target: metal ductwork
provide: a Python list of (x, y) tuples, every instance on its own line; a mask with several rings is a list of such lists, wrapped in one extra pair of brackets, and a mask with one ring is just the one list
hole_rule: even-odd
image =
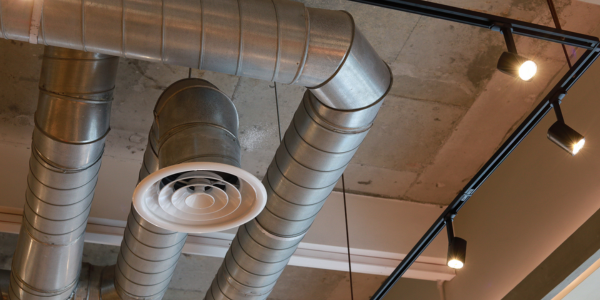
[[(175, 83), (165, 90), (158, 101), (154, 111), (155, 120), (150, 133), (150, 147), (140, 174), (150, 173), (138, 185), (134, 194), (134, 205), (139, 215), (154, 225), (167, 230), (190, 233), (202, 233), (219, 231), (237, 227), (251, 220), (263, 209), (266, 202), (266, 193), (262, 184), (252, 175), (240, 168), (241, 149), (238, 138), (238, 116), (235, 107), (230, 99), (213, 85), (201, 79), (185, 79)], [(152, 171), (157, 167), (159, 171)]]
[(385, 94), (392, 82), (388, 68), (355, 26), (351, 15), (346, 12), (304, 7), (302, 3), (286, 0), (151, 0), (147, 1), (117, 0), (2, 0), (0, 6), (0, 30), (3, 38), (68, 48), (213, 71), (309, 87), (322, 103), (329, 107), (346, 110), (367, 107)]
[(114, 285), (120, 299), (161, 299), (165, 292), (172, 276), (188, 234), (169, 231), (153, 225), (139, 216), (132, 206), (127, 223), (122, 244), (114, 271), (115, 277)]
[(69, 298), (76, 286), (80, 272), (85, 230), (97, 180), (106, 136), (109, 131), (110, 112), (118, 62), (118, 57), (54, 47), (46, 47), (44, 55), (39, 87), (40, 91), (34, 129), (24, 216), (13, 261), (10, 282), (10, 299), (34, 299), (63, 300)]
[[(166, 291), (187, 236), (187, 232), (208, 232), (220, 227), (227, 228), (235, 227), (255, 217), (264, 207), (266, 197), (264, 188), (256, 178), (240, 168), (241, 150), (238, 138), (238, 114), (231, 100), (215, 86), (201, 79), (184, 79), (173, 84), (164, 91), (154, 109), (155, 120), (149, 135), (150, 146), (146, 150), (140, 174), (141, 181), (136, 190), (134, 198), (138, 199), (129, 216), (121, 249), (116, 266), (115, 281), (116, 290), (122, 299), (160, 299)], [(139, 211), (146, 213), (148, 217), (143, 217)], [(180, 229), (175, 232), (168, 228)]]
[(346, 111), (329, 108), (319, 101), (311, 92), (307, 91), (263, 180), (268, 196), (266, 208), (256, 219), (240, 227), (220, 269), (205, 299), (210, 300), (245, 299), (266, 299), (302, 239), (356, 151), (370, 129), (383, 101), (379, 99), (364, 109)]
[[(241, 226), (205, 299), (266, 299), (293, 253), (347, 165), (370, 129), (392, 81), (390, 70), (356, 27), (348, 12), (308, 8), (301, 3), (285, 0), (152, 0), (143, 2), (127, 0), (0, 0), (0, 33), (5, 38), (207, 70), (309, 87), (263, 180), (268, 198), (265, 210), (253, 220)], [(190, 111), (179, 105), (194, 105), (187, 96), (177, 97), (191, 91), (177, 88), (190, 83), (194, 90), (216, 90), (205, 82), (184, 80), (165, 91), (158, 104), (136, 192), (116, 270), (92, 268), (89, 278), (101, 278), (103, 299), (161, 299), (169, 281), (187, 234), (177, 232), (200, 232), (225, 228), (198, 223), (190, 225), (180, 220), (199, 221), (175, 208), (182, 203), (204, 210), (206, 199), (217, 202), (218, 197), (205, 196), (210, 189), (220, 188), (213, 184), (221, 180), (223, 186), (242, 187), (240, 183), (212, 168), (190, 167), (183, 162), (190, 161), (239, 167), (239, 160), (226, 159), (229, 149), (219, 149), (220, 156), (206, 158), (182, 155), (204, 150), (197, 147), (171, 153), (170, 149), (178, 149), (176, 136), (183, 136), (188, 127), (175, 123), (171, 129), (163, 128), (161, 101), (178, 98), (182, 102), (173, 106), (185, 115)], [(161, 204), (151, 197), (166, 192), (170, 201), (160, 210), (152, 210)], [(115, 274), (115, 288), (110, 288), (111, 277), (106, 274)], [(190, 196), (211, 185), (203, 195)], [(223, 132), (220, 138), (232, 138)]]

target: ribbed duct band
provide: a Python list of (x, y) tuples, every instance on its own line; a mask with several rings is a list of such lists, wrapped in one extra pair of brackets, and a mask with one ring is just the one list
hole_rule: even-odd
[[(267, 209), (254, 220), (242, 226), (206, 299), (265, 299), (287, 262), (368, 131), (391, 84), (392, 76), (386, 65), (356, 27), (351, 16), (346, 12), (307, 8), (302, 3), (286, 0), (143, 0), (0, 0), (0, 36), (4, 38), (102, 53), (214, 71), (309, 87), (308, 91), (263, 181), (268, 193)], [(118, 267), (131, 269), (116, 271), (117, 283), (121, 296), (152, 299), (162, 297), (174, 268), (169, 259), (176, 260), (181, 234), (160, 229), (141, 219), (131, 212)], [(153, 125), (140, 176), (144, 177), (161, 167), (188, 161), (215, 161), (188, 154), (213, 148), (184, 148), (176, 138), (186, 136), (182, 126), (171, 133), (179, 132), (164, 142), (162, 124), (157, 116)], [(158, 215), (153, 221), (169, 226), (190, 215), (172, 200), (172, 206), (163, 203), (167, 214)], [(171, 178), (185, 183), (187, 188), (223, 180), (204, 174), (202, 180), (191, 181), (186, 178)], [(127, 260), (125, 248), (143, 253), (138, 266)], [(162, 191), (168, 185), (166, 192), (176, 192), (175, 182), (169, 181), (160, 186), (151, 186)], [(138, 236), (145, 234), (154, 239), (166, 238), (166, 244), (148, 241)], [(179, 160), (169, 156), (178, 152), (183, 155)], [(147, 211), (137, 210), (141, 214), (155, 217)], [(196, 110), (182, 110), (183, 115)]]
[(122, 299), (161, 299), (167, 289), (188, 234), (169, 231), (158, 227), (151, 224), (139, 216), (132, 206), (127, 223), (122, 244), (115, 269), (115, 288)]
[[(174, 165), (191, 162), (209, 162), (240, 167), (241, 153), (238, 137), (238, 117), (236, 109), (230, 99), (210, 83), (199, 79), (185, 79), (172, 84), (161, 96), (154, 110), (155, 120), (149, 135), (149, 144), (144, 157), (144, 162), (140, 171), (140, 180), (161, 169)], [(132, 206), (116, 267), (115, 280), (115, 287), (122, 299), (161, 299), (166, 291), (188, 234), (167, 230), (154, 225), (138, 214), (136, 208)], [(181, 173), (161, 179), (160, 189), (166, 189), (174, 184), (174, 190), (189, 189), (193, 191), (200, 186), (206, 191), (220, 186), (219, 181), (214, 182), (203, 177), (214, 178), (210, 173), (201, 178), (195, 177), (191, 180), (181, 180)], [(227, 174), (219, 174), (225, 178)]]
[(220, 269), (205, 299), (209, 300), (244, 299), (266, 299), (291, 257), (351, 159), (371, 127), (381, 105), (382, 99), (363, 109), (350, 111), (335, 110), (324, 105), (309, 91), (307, 91), (264, 178), (263, 183), (266, 187), (268, 198), (265, 210), (254, 220), (240, 227)]
[(63, 300), (68, 298), (75, 288), (80, 271), (85, 230), (100, 166), (106, 136), (109, 131), (110, 110), (118, 63), (118, 57), (53, 47), (45, 47), (40, 83), (40, 93), (33, 135), (32, 152), (23, 221), (12, 265), (10, 288), (10, 299), (32, 299)]
[(302, 3), (286, 0), (149, 0), (145, 1), (125, 0), (0, 0), (0, 37), (49, 45), (76, 49), (213, 71), (314, 88), (315, 95), (327, 106), (339, 109), (355, 109), (370, 106), (373, 94), (377, 100), (383, 96), (390, 84), (390, 76), (385, 64), (354, 25), (352, 17), (347, 12), (307, 8)]

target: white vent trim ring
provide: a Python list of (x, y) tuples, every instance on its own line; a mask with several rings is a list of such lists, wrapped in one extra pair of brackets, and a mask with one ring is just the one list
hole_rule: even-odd
[[(226, 230), (237, 227), (254, 219), (265, 207), (267, 198), (264, 186), (254, 175), (242, 169), (226, 164), (210, 162), (189, 162), (163, 168), (149, 175), (139, 183), (134, 192), (133, 203), (137, 212), (145, 219), (154, 225), (172, 231), (191, 233), (206, 233)], [(238, 177), (237, 183), (232, 183), (225, 180), (219, 175), (224, 173)]]

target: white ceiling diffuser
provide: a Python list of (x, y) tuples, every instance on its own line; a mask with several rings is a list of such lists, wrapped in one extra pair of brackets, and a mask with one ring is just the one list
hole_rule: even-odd
[(257, 178), (245, 170), (227, 164), (208, 162), (191, 162), (170, 166), (154, 172), (139, 183), (134, 192), (133, 203), (138, 213), (146, 220), (159, 227), (174, 231), (192, 233), (206, 233), (226, 230), (244, 224), (257, 216), (265, 206), (267, 198), (265, 188)]

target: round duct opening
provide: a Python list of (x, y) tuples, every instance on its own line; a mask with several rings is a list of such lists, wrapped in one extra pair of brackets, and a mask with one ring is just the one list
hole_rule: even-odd
[(265, 207), (267, 196), (263, 184), (254, 176), (245, 170), (226, 164), (210, 162), (189, 162), (166, 167), (153, 173), (140, 182), (134, 191), (133, 203), (138, 213), (145, 219), (156, 226), (173, 231), (191, 233), (205, 233), (225, 230), (239, 226), (246, 223), (256, 217)]

